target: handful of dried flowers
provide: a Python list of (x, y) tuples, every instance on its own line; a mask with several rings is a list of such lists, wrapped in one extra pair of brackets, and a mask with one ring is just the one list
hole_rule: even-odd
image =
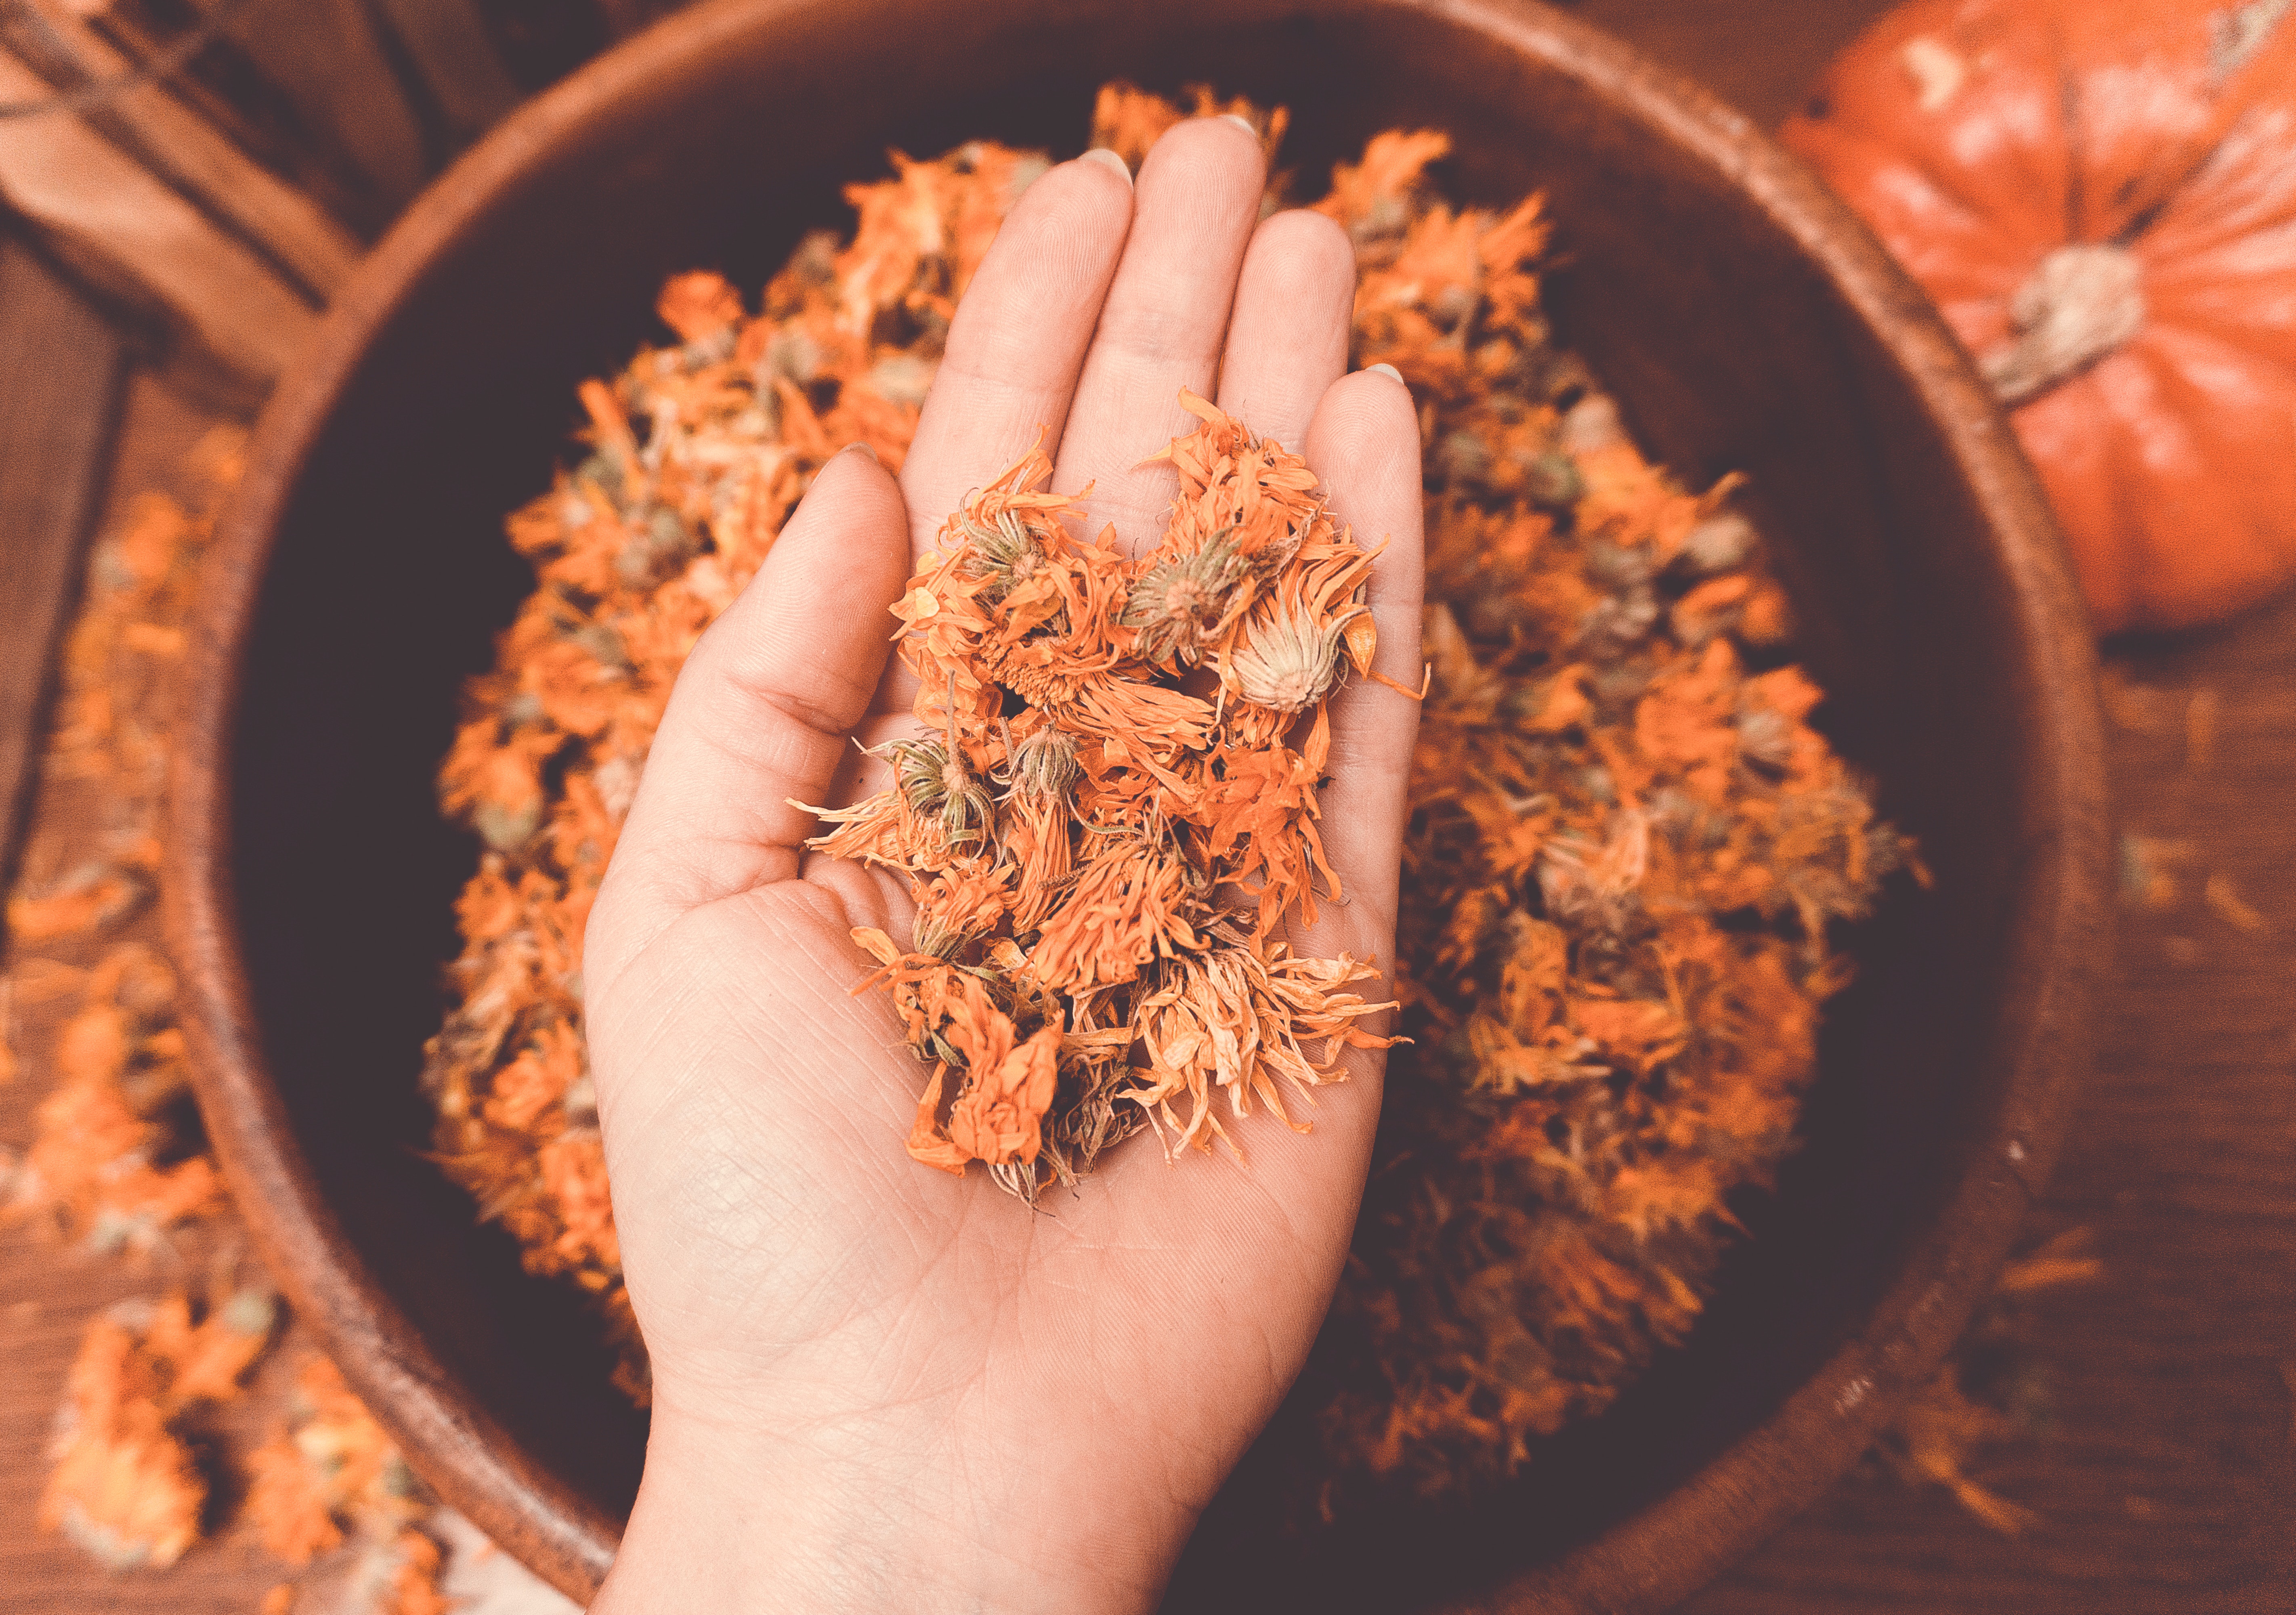
[(1341, 1046), (1388, 1046), (1359, 1022), (1389, 1008), (1348, 989), (1379, 974), (1366, 961), (1301, 959), (1274, 935), (1283, 914), (1342, 895), (1316, 830), (1316, 790), (1330, 745), (1325, 699), (1348, 671), (1367, 674), (1377, 640), (1364, 591), (1374, 557), (1334, 527), (1305, 462), (1190, 394), (1182, 398), (1203, 424), (1167, 451), (1182, 483), (1163, 540), (1136, 561), (1070, 530), (1076, 499), (1043, 491), (1052, 466), (1039, 451), (1014, 465), (953, 516), (895, 611), (905, 625), (900, 653), (921, 680), (914, 710), (933, 738), (890, 743), (894, 784), (851, 808), (821, 813), (838, 828), (809, 845), (905, 872), (917, 904), (911, 951), (874, 929), (854, 933), (882, 964), (919, 1058), (935, 1062), (907, 1147), (918, 1160), (958, 1173), (975, 1160), (1023, 1199), (1088, 1169), (1096, 1152), (1146, 1122), (1172, 1145), (1234, 1145), (1214, 1100), (1240, 1118), (1261, 1103), (1287, 1121), (1283, 1085), (1306, 1092), (1332, 1076)]
[[(1863, 913), (1907, 853), (1808, 718), (1820, 693), (1784, 659), (1791, 614), (1726, 486), (1693, 494), (1643, 460), (1586, 369), (1553, 342), (1539, 307), (1540, 204), (1454, 209), (1423, 183), (1447, 138), (1399, 130), (1374, 137), (1317, 205), (1349, 229), (1359, 257), (1353, 362), (1395, 365), (1420, 402), (1427, 478), (1429, 693), (1414, 767), (1396, 971), (1411, 1048), (1393, 1059), (1374, 1172), (1340, 1299), (1300, 1390), (1324, 1507), (1385, 1488), (1439, 1497), (1483, 1488), (1524, 1463), (1538, 1435), (1603, 1406), (1698, 1315), (1709, 1274), (1736, 1228), (1729, 1197), (1764, 1184), (1791, 1145), (1823, 999), (1848, 978), (1827, 930)], [(1162, 545), (1134, 564), (1068, 530), (1035, 459), (1015, 467), (956, 516), (898, 608), (927, 737), (892, 748), (893, 789), (840, 815), (820, 846), (903, 870), (918, 897), (914, 947), (866, 937), (931, 1076), (909, 1147), (952, 1170), (976, 1160), (1024, 1196), (1070, 1177), (1129, 1127), (1209, 1148), (1230, 1115), (1313, 1086), (1367, 1012), (1365, 963), (1298, 960), (1275, 939), (1277, 916), (1333, 890), (1315, 832), (1320, 698), (1370, 651), (1357, 594), (1367, 558), (1321, 518), (1306, 470), (1205, 406), (1202, 429), (1173, 445), (1185, 488)], [(757, 568), (816, 466), (854, 439), (898, 468), (955, 306), (1004, 213), (1046, 160), (979, 142), (851, 191), (857, 234), (802, 242), (752, 314), (718, 275), (673, 279), (660, 310), (680, 340), (583, 389), (594, 452), (510, 523), (540, 575), (441, 772), (442, 799), (488, 845), (463, 902), (457, 1002), (430, 1053), (441, 1158), (545, 1273), (565, 1273), (602, 1298), (641, 1397), (644, 1354), (628, 1316), (579, 1030), (578, 947), (586, 914), (678, 666)], [(1181, 109), (1113, 86), (1096, 107), (1093, 140), (1136, 164)], [(1199, 92), (1197, 111), (1242, 111), (1274, 145), (1284, 119)]]

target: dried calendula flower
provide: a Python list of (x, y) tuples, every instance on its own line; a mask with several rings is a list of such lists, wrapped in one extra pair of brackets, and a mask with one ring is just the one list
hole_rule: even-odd
[[(354, 1551), (342, 1578), (340, 1607), (386, 1615), (445, 1615), (454, 1606), (440, 1586), (444, 1554), (434, 1532), (448, 1529), (453, 1517), (439, 1510), (390, 1439), (327, 1360), (314, 1357), (298, 1374), (285, 1426), (251, 1455), (252, 1478), (243, 1515), (270, 1554), (297, 1568), (347, 1545)], [(293, 1601), (291, 1587), (281, 1600), (283, 1607)]]
[(1287, 108), (1265, 109), (1240, 95), (1223, 100), (1212, 86), (1202, 84), (1187, 85), (1182, 92), (1191, 104), (1186, 107), (1118, 80), (1103, 86), (1097, 93), (1091, 125), (1091, 145), (1116, 152), (1136, 171), (1152, 145), (1172, 126), (1188, 117), (1234, 116), (1250, 124), (1259, 134), (1271, 161), (1280, 147), (1290, 120)]
[(187, 1447), (172, 1430), (160, 1366), (141, 1350), (137, 1332), (119, 1320), (103, 1316), (91, 1325), (71, 1371), (56, 1463), (42, 1497), (39, 1518), (45, 1529), (63, 1530), (85, 1550), (112, 1568), (171, 1565), (197, 1537), (208, 1487)]
[(1367, 607), (1354, 603), (1336, 611), (1296, 601), (1275, 604), (1264, 616), (1255, 617), (1227, 663), (1236, 693), (1243, 700), (1290, 716), (1318, 703), (1341, 680), (1348, 628), (1352, 622), (1367, 612)]
[(430, 1501), (390, 1440), (324, 1357), (313, 1357), (299, 1370), (285, 1427), (253, 1453), (245, 1516), (271, 1555), (297, 1567), (343, 1544), (348, 1534), (387, 1543), (429, 1513)]
[[(0, 1224), (35, 1218), (105, 1250), (151, 1250), (177, 1225), (223, 1209), (223, 1190), (188, 1098), (181, 1033), (175, 1024), (173, 972), (152, 948), (120, 938), (157, 895), (158, 825), (168, 756), (164, 693), (217, 511), (243, 468), (243, 431), (217, 427), (185, 456), (185, 500), (151, 491), (136, 496), (91, 550), (82, 601), (63, 652), (61, 683), (43, 761), (43, 818), (61, 833), (28, 851), (20, 887), (8, 894), (1, 932), (20, 949), (36, 944), (75, 961), (20, 955), (0, 983), (0, 1082), (15, 1074), (52, 1074), (55, 1080), (35, 1111), (36, 1135), (19, 1168), (0, 1179)], [(78, 1000), (45, 1049), (19, 1012), (35, 1004)]]
[[(1321, 701), (1374, 647), (1364, 596), (1371, 558), (1332, 522), (1303, 461), (1190, 394), (1182, 398), (1201, 424), (1168, 450), (1182, 482), (1163, 540), (1133, 562), (1068, 530), (1073, 501), (1042, 491), (1050, 463), (1034, 453), (967, 502), (900, 601), (901, 653), (920, 676), (916, 717), (939, 738), (893, 744), (894, 783), (873, 800), (824, 816), (838, 825), (813, 845), (907, 871), (917, 903), (913, 954), (865, 931), (920, 1057), (933, 1063), (908, 1148), (920, 1161), (957, 1173), (976, 1160), (1024, 1199), (1088, 1169), (1095, 1152), (1145, 1121), (1173, 1146), (1234, 1143), (1213, 1105), (1223, 1093), (1233, 1117), (1263, 1104), (1287, 1119), (1277, 1077), (1303, 1092), (1335, 1077), (1339, 1048), (1387, 1045), (1361, 1022), (1390, 1007), (1347, 989), (1378, 974), (1366, 962), (1297, 960), (1268, 936), (1274, 918), (1310, 896), (1310, 867), (1337, 893), (1313, 824), (1328, 723), (1319, 709), (1300, 752), (1291, 749), (1291, 719)], [(1201, 667), (1234, 694), (1212, 702), (1182, 686)], [(1301, 670), (1283, 660), (1295, 638), (1322, 660)], [(984, 776), (1011, 782), (1001, 799), (979, 788)]]
[(48, 1217), (78, 1231), (102, 1249), (151, 1249), (175, 1223), (221, 1209), (223, 1185), (209, 1156), (190, 1151), (178, 1121), (189, 1093), (182, 1034), (174, 1022), (175, 975), (163, 960), (139, 942), (111, 947), (80, 981), (81, 1006), (59, 1031), (52, 1060), (60, 1079), (36, 1111), (37, 1132), (4, 1209), (7, 1217)]
[(240, 1393), (242, 1378), (269, 1345), (278, 1311), (267, 1290), (231, 1289), (201, 1304), (181, 1291), (156, 1302), (125, 1302), (92, 1321), (70, 1371), (54, 1448), (54, 1466), (40, 1498), (39, 1519), (44, 1529), (61, 1531), (112, 1569), (170, 1565), (199, 1537), (209, 1488), (181, 1426), (184, 1414), (199, 1405), (229, 1400)]

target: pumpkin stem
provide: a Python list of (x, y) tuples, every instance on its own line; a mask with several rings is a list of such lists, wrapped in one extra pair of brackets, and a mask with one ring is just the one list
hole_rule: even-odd
[(2073, 243), (2052, 250), (2013, 296), (2009, 314), (2017, 334), (2013, 343), (1984, 357), (1980, 366), (2005, 404), (2014, 406), (2050, 389), (2120, 347), (2141, 330), (2146, 312), (2139, 263), (2129, 249), (2112, 243)]

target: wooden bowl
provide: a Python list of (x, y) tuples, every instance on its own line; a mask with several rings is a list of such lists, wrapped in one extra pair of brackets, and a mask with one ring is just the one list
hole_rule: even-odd
[(1604, 1415), (1558, 1438), (1518, 1485), (1474, 1512), (1368, 1525), (1301, 1555), (1249, 1533), (1244, 1500), (1216, 1504), (1174, 1588), (1173, 1606), (1386, 1607), (1481, 1598), (1505, 1609), (1647, 1610), (1695, 1587), (1839, 1477), (1957, 1334), (2048, 1165), (2087, 1051), (2090, 993), (2104, 952), (2106, 834), (2091, 640), (2047, 514), (2002, 418), (1930, 305), (1845, 209), (1741, 118), (1565, 15), (1501, 0), (718, 0), (660, 24), (521, 111), (427, 193), (369, 260), (264, 415), (194, 631), (166, 886), (203, 1111), (237, 1198), (290, 1298), (422, 1475), (503, 1545), (578, 1598), (606, 1570), (639, 1472), (645, 1422), (611, 1388), (597, 1328), (572, 1292), (522, 1273), (514, 1246), (422, 1159), (431, 1120), (414, 1085), (475, 845), (440, 820), (431, 792), (463, 684), (532, 582), (500, 526), (566, 453), (577, 381), (616, 370), (643, 338), (664, 275), (703, 265), (755, 288), (808, 228), (846, 222), (838, 187), (882, 171), (886, 146), (933, 153), (975, 135), (1075, 151), (1097, 85), (1117, 76), (1167, 89), (1200, 78), (1294, 111), (1285, 156), (1313, 190), (1326, 165), (1383, 127), (1436, 126), (1454, 135), (1453, 194), (1495, 203), (1544, 187), (1568, 267), (1553, 283), (1557, 324), (1615, 391), (1641, 441), (1693, 482), (1742, 470), (1800, 613), (1799, 653), (1831, 693), (1827, 727), (1922, 847), (1935, 888), (1901, 889), (1853, 940), (1862, 979), (1831, 1013), (1800, 1151), (1751, 1224), (1694, 1336)]

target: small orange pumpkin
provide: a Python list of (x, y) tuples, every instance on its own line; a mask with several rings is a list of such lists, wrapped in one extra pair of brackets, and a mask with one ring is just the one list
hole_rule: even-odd
[(2181, 627), (2224, 617), (2296, 576), (2296, 0), (2254, 0), (2215, 7), (2191, 0), (1915, 0), (1880, 20), (1835, 61), (1783, 135), (1861, 215), (1930, 293), (2004, 401), (2070, 542), (2082, 584), (2100, 628)]

